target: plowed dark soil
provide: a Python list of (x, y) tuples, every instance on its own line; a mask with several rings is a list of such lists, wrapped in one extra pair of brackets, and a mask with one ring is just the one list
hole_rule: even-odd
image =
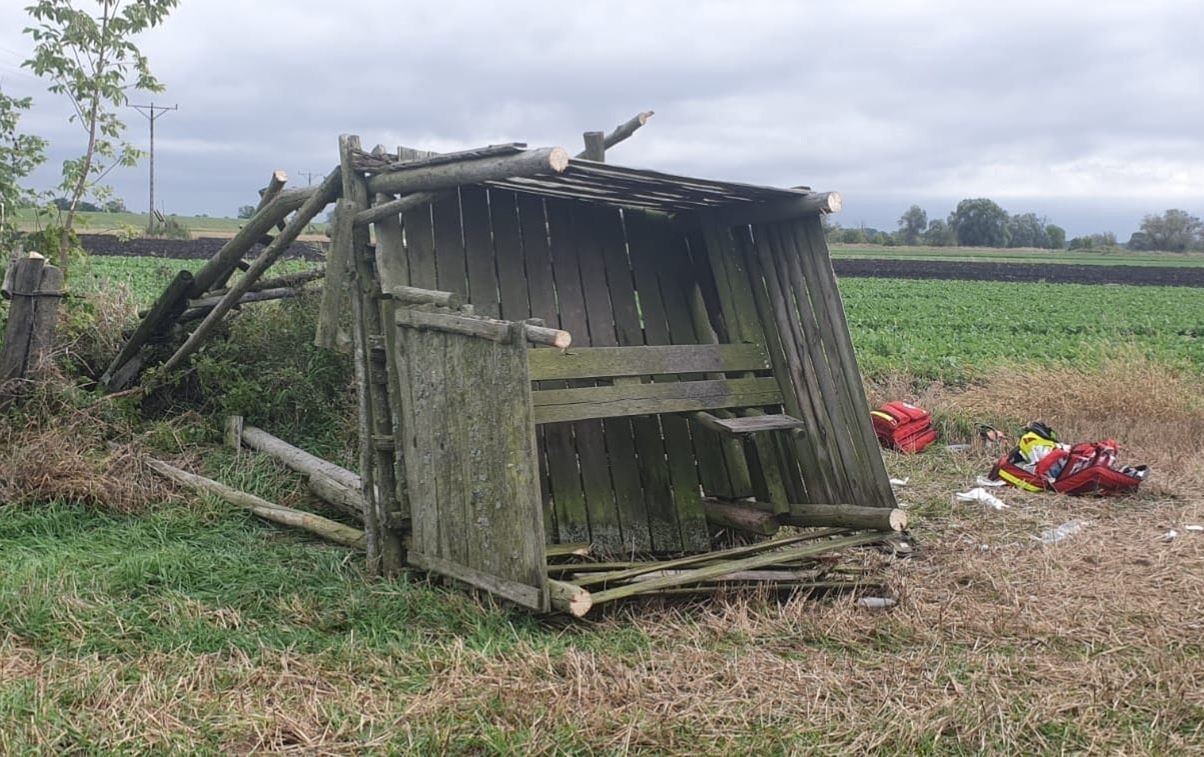
[[(89, 254), (103, 256), (155, 257), (182, 259), (209, 259), (229, 240), (213, 238), (201, 238), (190, 240), (150, 239), (135, 239), (124, 242), (114, 235), (98, 234), (80, 234), (81, 244)], [(292, 245), (283, 255), (287, 258), (302, 258), (306, 260), (320, 260), (324, 258), (322, 251), (315, 245), (300, 242)], [(247, 257), (253, 258), (262, 250), (262, 246), (256, 245)]]
[(1112, 265), (1028, 264), (980, 262), (889, 260), (872, 259), (840, 259), (832, 261), (837, 276), (919, 279), (994, 281), (1007, 282), (1032, 282), (1158, 286), (1204, 287), (1204, 268), (1155, 267)]

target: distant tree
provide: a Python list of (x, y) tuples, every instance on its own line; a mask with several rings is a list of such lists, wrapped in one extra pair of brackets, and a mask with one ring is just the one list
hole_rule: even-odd
[(963, 199), (949, 217), (948, 224), (953, 230), (958, 244), (964, 246), (1007, 247), (1009, 214), (992, 200), (985, 198)]
[(956, 237), (953, 231), (945, 221), (938, 219), (934, 219), (929, 222), (928, 226), (923, 235), (922, 239), (924, 244), (932, 246), (954, 246), (957, 242)]
[(900, 242), (906, 245), (914, 245), (919, 244), (928, 224), (927, 214), (921, 207), (913, 204), (898, 220)]
[(242, 219), (250, 219), (255, 213), (256, 208), (252, 205), (244, 205), (239, 207), (237, 214), (237, 218)]
[(1048, 249), (1064, 249), (1066, 246), (1066, 231), (1061, 227), (1054, 224), (1046, 224), (1045, 231)]
[(1132, 234), (1126, 245), (1127, 249), (1140, 251), (1153, 249), (1151, 245), (1151, 241), (1148, 234), (1142, 231), (1137, 231)]
[(1202, 225), (1199, 218), (1179, 209), (1171, 209), (1160, 215), (1148, 215), (1144, 217), (1140, 230), (1147, 238), (1148, 249), (1182, 252), (1195, 247), (1201, 238)]
[(106, 213), (124, 213), (128, 212), (127, 206), (121, 198), (114, 198), (104, 203), (103, 207)]
[(10, 210), (29, 203), (32, 194), (20, 185), (30, 172), (44, 161), (45, 140), (35, 136), (21, 133), (18, 128), (22, 114), (30, 108), (32, 102), (31, 98), (12, 98), (0, 91), (0, 203)]
[(66, 266), (69, 239), (80, 201), (88, 192), (104, 194), (101, 182), (114, 167), (135, 165), (141, 153), (131, 145), (121, 140), (125, 127), (116, 112), (128, 104), (128, 93), (135, 89), (154, 93), (164, 88), (150, 72), (147, 59), (133, 42), (137, 35), (160, 24), (179, 0), (96, 0), (87, 5), (99, 7), (99, 15), (82, 7), (82, 0), (38, 0), (25, 9), (37, 25), (25, 29), (34, 42), (34, 55), (22, 65), (50, 81), (49, 91), (66, 96), (75, 110), (69, 120), (78, 123), (86, 134), (86, 145), (81, 157), (64, 161), (62, 189), (71, 200), (64, 219), (58, 263)]
[(1117, 247), (1117, 240), (1115, 234), (1111, 232), (1103, 232), (1080, 237), (1076, 237), (1070, 240), (1067, 247), (1072, 250), (1103, 250)]
[[(84, 200), (80, 200), (76, 205), (76, 212), (102, 212), (103, 208), (91, 202)], [(52, 200), (52, 205), (59, 210), (64, 211), (68, 211), (72, 205), (71, 198), (59, 197)]]
[(1048, 244), (1045, 220), (1032, 213), (1012, 215), (1008, 221), (1008, 246), (1014, 248), (1024, 247), (1029, 248), (1046, 248)]

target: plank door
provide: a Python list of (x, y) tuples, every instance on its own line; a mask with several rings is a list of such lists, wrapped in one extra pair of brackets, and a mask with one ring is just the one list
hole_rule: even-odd
[(414, 566), (472, 584), (532, 609), (547, 611), (545, 539), (525, 340), (519, 324), (511, 324), (509, 343), (444, 331), (418, 329), (399, 322), (393, 326), (403, 419), (398, 443), (403, 444), (412, 519), (412, 543), (407, 559)]

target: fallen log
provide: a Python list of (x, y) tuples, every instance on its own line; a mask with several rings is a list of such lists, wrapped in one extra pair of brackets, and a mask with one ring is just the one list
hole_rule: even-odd
[(569, 162), (569, 154), (559, 147), (528, 150), (502, 156), (416, 167), (373, 176), (368, 181), (368, 192), (375, 194), (406, 194), (451, 189), (462, 185), (564, 172)]
[(778, 516), (779, 521), (784, 525), (804, 527), (836, 527), (862, 530), (901, 531), (907, 528), (907, 515), (903, 510), (892, 508), (869, 507), (843, 504), (831, 505), (810, 504), (792, 507), (792, 511), (797, 509), (799, 514), (783, 514)]
[(727, 502), (708, 498), (703, 501), (703, 507), (706, 519), (713, 525), (738, 530), (745, 533), (763, 536), (773, 536), (778, 530), (781, 524), (774, 514), (757, 508), (751, 503), (746, 504)]
[[(243, 425), (237, 440), (239, 444), (272, 456), (292, 470), (310, 476), (318, 475), (329, 479), (348, 489), (360, 491), (362, 487), (360, 475), (315, 456), (278, 438), (263, 430), (249, 425)], [(227, 442), (233, 445), (234, 439), (228, 437)]]
[(362, 531), (319, 516), (279, 505), (204, 477), (193, 474), (161, 461), (151, 460), (146, 464), (158, 474), (198, 493), (209, 494), (238, 507), (245, 509), (262, 518), (273, 522), (303, 529), (339, 544), (361, 550), (365, 549), (365, 535)]
[(363, 519), (364, 501), (361, 489), (352, 489), (321, 473), (313, 473), (307, 477), (307, 483), (310, 490), (317, 498), (361, 520)]

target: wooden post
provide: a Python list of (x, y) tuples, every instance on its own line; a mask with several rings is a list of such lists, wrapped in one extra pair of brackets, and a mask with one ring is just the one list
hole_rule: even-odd
[(47, 264), (42, 255), (30, 253), (10, 264), (14, 268), (10, 280), (9, 295), (12, 299), (5, 331), (4, 345), (0, 353), (0, 383), (14, 379), (23, 378), (31, 371), (42, 367), (50, 349), (57, 317), (57, 304), (62, 295), (63, 276), (60, 269)]
[[(487, 181), (560, 173), (568, 167), (569, 155), (563, 148), (554, 147), (529, 150), (496, 157), (491, 157), (418, 167), (373, 176), (367, 183), (367, 191), (376, 194), (387, 193), (400, 194), (451, 189), (466, 184), (477, 184)], [(360, 210), (367, 209), (366, 202)]]
[[(635, 131), (642, 127), (654, 115), (654, 111), (649, 110), (638, 114), (617, 127), (603, 138), (603, 149), (609, 149), (633, 135)], [(588, 149), (580, 153), (575, 157), (589, 159)]]
[(792, 514), (778, 515), (781, 524), (804, 527), (835, 527), (889, 531), (901, 531), (907, 528), (907, 515), (903, 510), (886, 507), (872, 507), (838, 504), (827, 505), (821, 504), (811, 504), (795, 507)]
[(581, 156), (585, 159), (597, 162), (605, 162), (605, 153), (604, 134), (600, 131), (588, 131), (583, 133), (583, 138), (585, 145), (585, 149)]

